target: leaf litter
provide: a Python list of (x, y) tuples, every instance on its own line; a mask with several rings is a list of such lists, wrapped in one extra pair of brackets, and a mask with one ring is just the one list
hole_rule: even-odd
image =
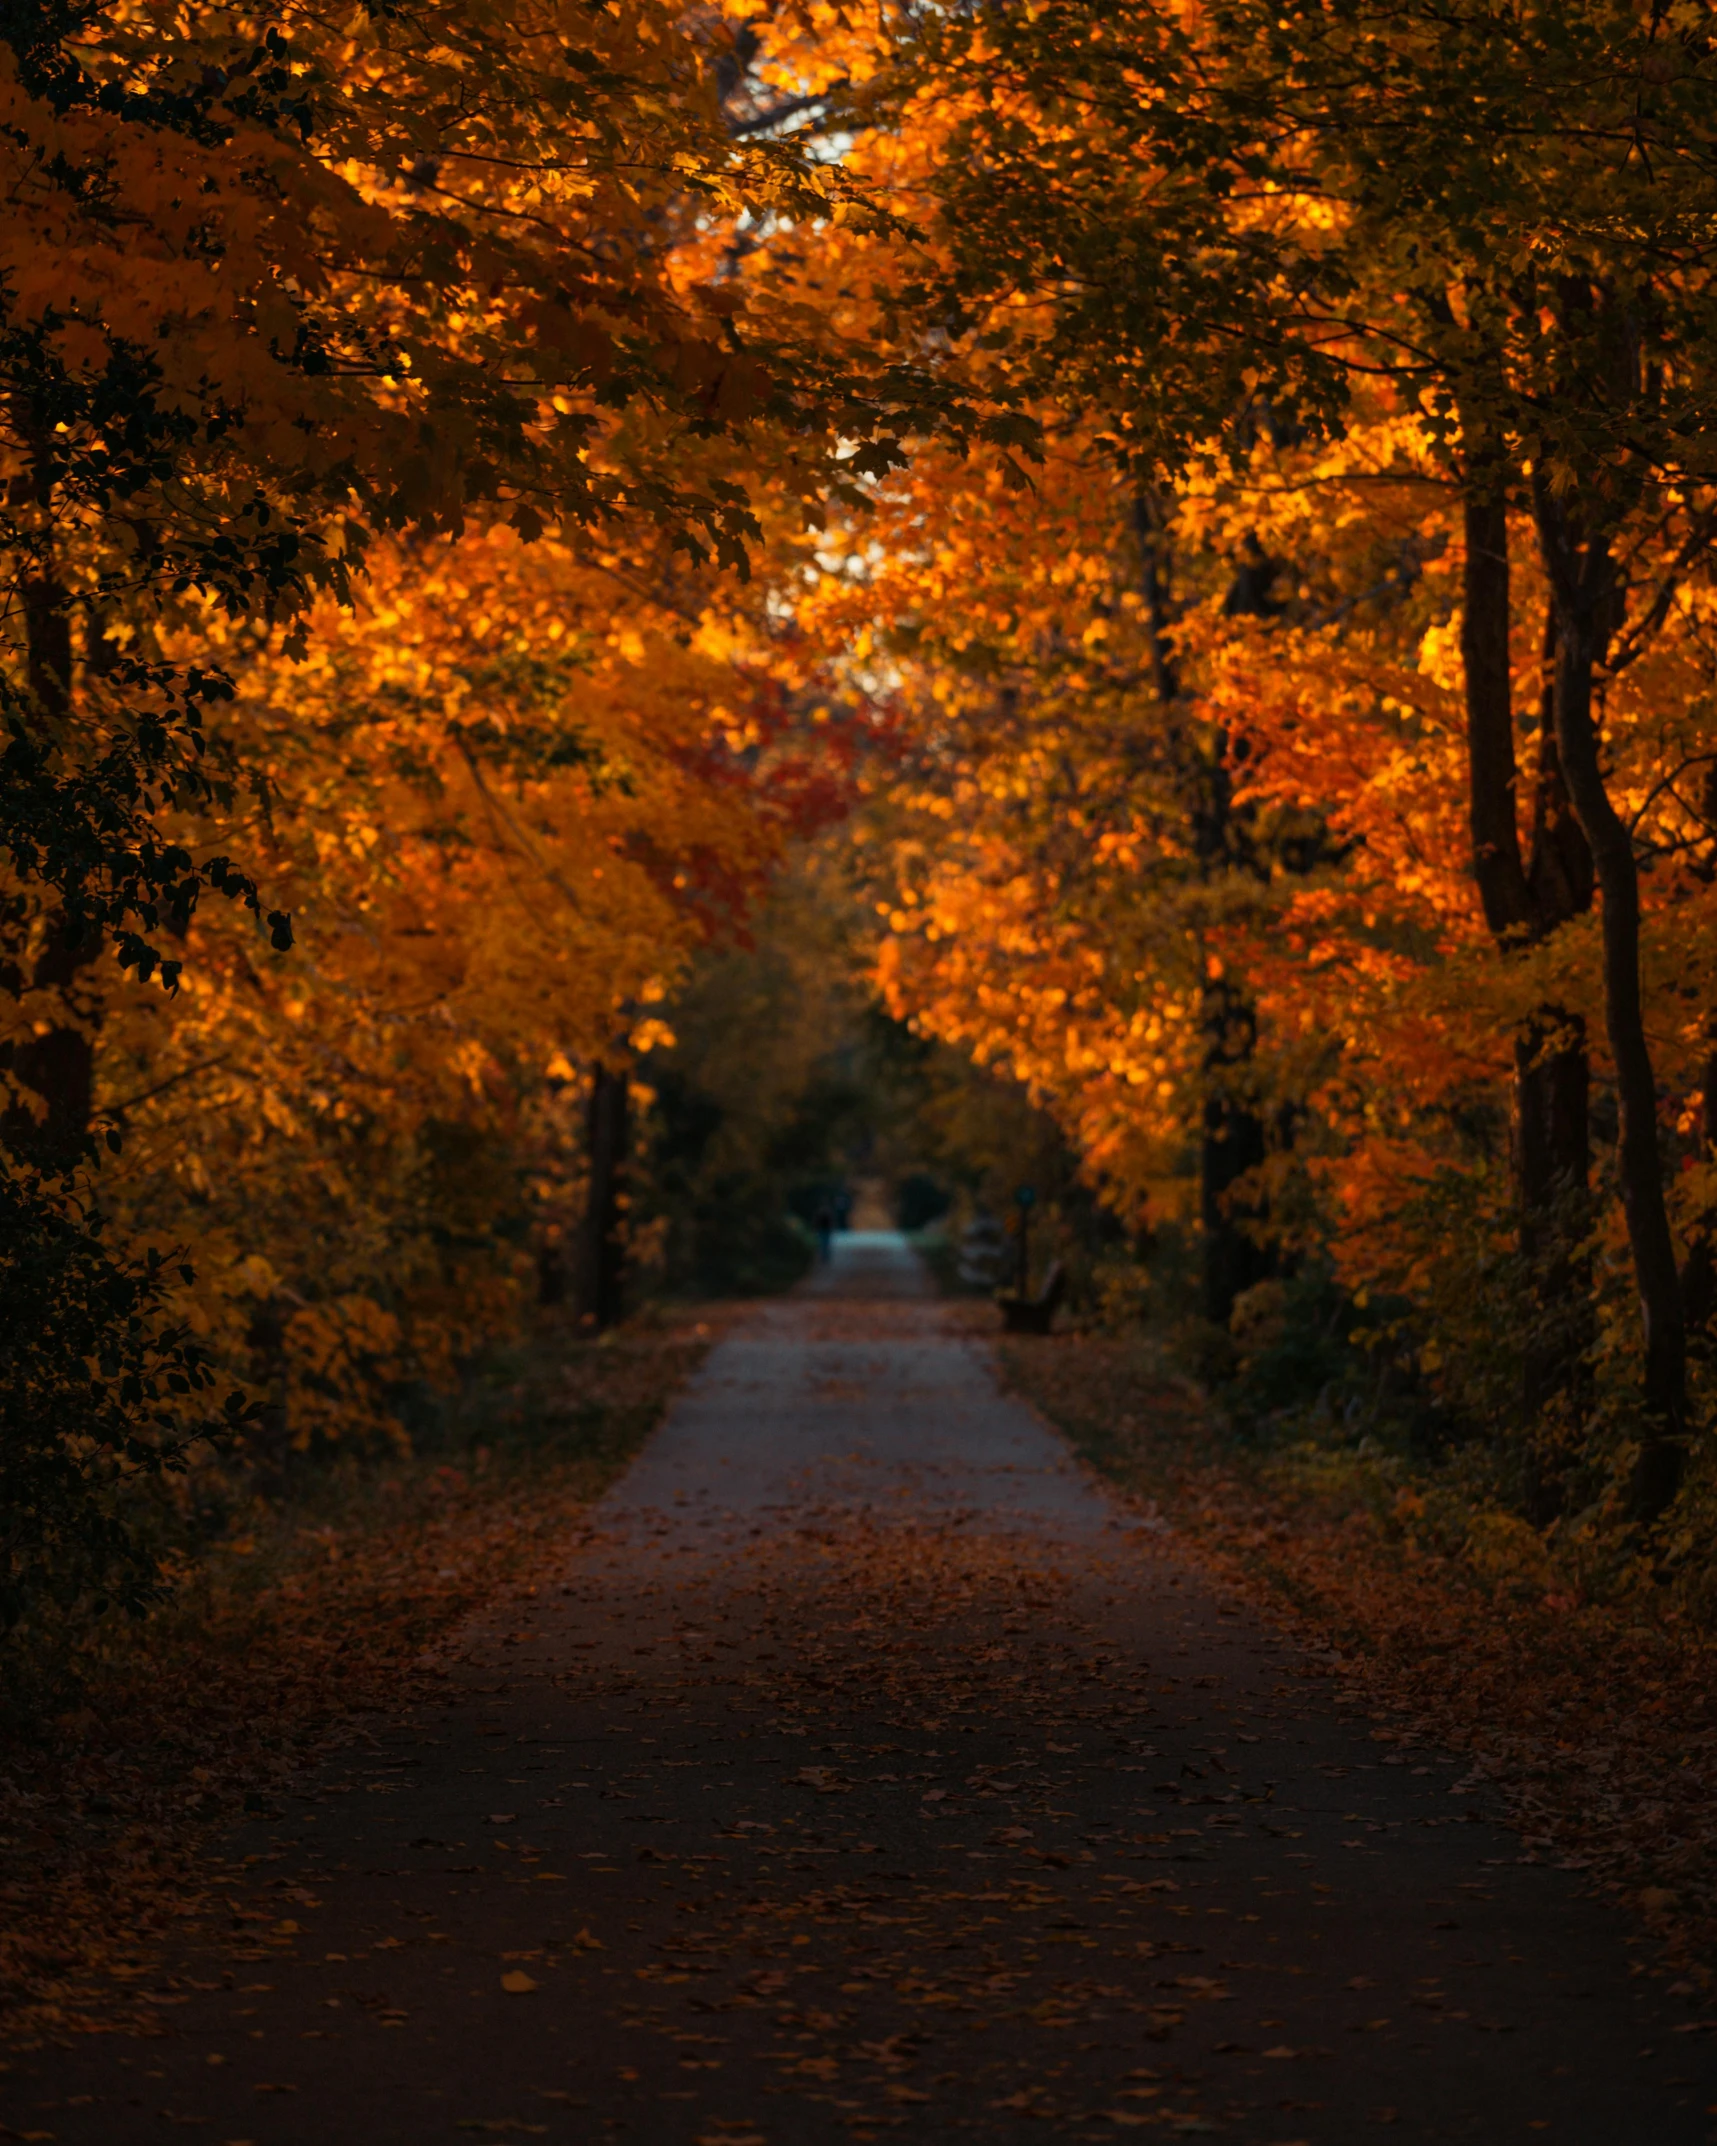
[(1119, 1489), (1167, 1516), (1209, 1572), (1324, 1648), (1352, 1697), (1378, 1712), (1389, 1763), (1411, 1764), (1437, 1744), (1464, 1754), (1466, 1788), (1504, 1799), (1530, 1856), (1554, 1862), (1624, 1903), (1651, 1934), (1661, 1960), (1717, 1995), (1717, 1644), (1679, 1617), (1487, 1583), (1471, 1564), (1415, 1541), (1361, 1500), (1310, 1490), (1298, 1476), (1219, 1442), (1198, 1399), (1120, 1340), (1071, 1334), (1004, 1345), (1004, 1375)]
[(625, 1464), (708, 1348), (721, 1323), (706, 1310), (695, 1324), (546, 1351), (542, 1379), (573, 1434), (555, 1433), (547, 1461), (527, 1452), (516, 1469), (398, 1460), (353, 1476), (336, 1559), (321, 1528), (309, 1548), (288, 1504), (278, 1531), (296, 1546), (272, 1562), (251, 1555), (189, 1582), (182, 1600), (134, 1632), (119, 1632), (87, 1666), (81, 1703), (54, 1719), (17, 1722), (0, 1784), (0, 2026), (14, 2043), (105, 2025), (159, 2026), (159, 1996), (145, 1987), (164, 1948), (244, 1911), (228, 1904), (238, 1875), (208, 1863), (208, 1844), (240, 1814), (277, 1808), (345, 1738), (360, 1713), (433, 1688), (434, 1649), (479, 1609), (558, 1568), (594, 1500)]
[[(1342, 2029), (1388, 2028), (1372, 1990), (1389, 1982), (1440, 2031), (1480, 2034), (1455, 1969), (1464, 1938), (1426, 1901), (1408, 1948), (1423, 1988), (1406, 1988), (1402, 1961), (1322, 1952), (1321, 1912), (1365, 1891), (1328, 1860), (1383, 1831), (1378, 1782), (1331, 1788), (1360, 1742), (1319, 1726), (1343, 1685), (1338, 1666), (1262, 1654), (1248, 1665), (1213, 1658), (1174, 1562), (1163, 1562), (1141, 1611), (1137, 1542), (1090, 1552), (946, 1515), (870, 1517), (805, 1509), (722, 1563), (678, 1564), (672, 1543), (617, 1568), (591, 1553), (555, 1591), (571, 1641), (533, 1671), (475, 1646), (433, 1719), (472, 1758), (493, 1753), (470, 1807), (480, 1814), (516, 1773), (522, 1839), (489, 1839), (487, 1864), (440, 1862), (470, 1896), (502, 1902), (521, 1944), (501, 1991), (526, 1997), (554, 1976), (555, 2016), (582, 2023), (559, 2082), (538, 2055), (532, 2088), (547, 2105), (621, 2112), (647, 2136), (717, 2146), (773, 2146), (804, 2128), (861, 2142), (977, 2121), (990, 2132), (1213, 2134), (1351, 2100)], [(1469, 1819), (1447, 1805), (1447, 1775), (1419, 1789), (1431, 1847)], [(415, 1929), (388, 1969), (431, 1989), (433, 1934)], [(566, 1893), (508, 1896), (540, 1854), (570, 1874)], [(443, 1859), (461, 1851), (405, 1815), (398, 1834)], [(1311, 1736), (1306, 1780), (1283, 1780), (1284, 1739)], [(412, 1992), (402, 1978), (368, 2013), (384, 2026)], [(523, 2119), (473, 2114), (462, 2129), (530, 2132)], [(519, 1620), (544, 1625), (541, 1598)]]

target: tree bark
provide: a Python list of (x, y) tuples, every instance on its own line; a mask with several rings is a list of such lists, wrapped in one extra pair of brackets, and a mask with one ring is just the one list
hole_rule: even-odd
[[(90, 1120), (93, 1106), (94, 1046), (88, 1026), (74, 1024), (78, 1008), (72, 995), (78, 974), (98, 956), (101, 944), (92, 937), (73, 944), (64, 922), (58, 922), (30, 975), (31, 991), (48, 994), (57, 1015), (49, 1026), (12, 1047), (11, 1068), (19, 1082), (41, 1098), (46, 1112), (41, 1119), (17, 1104), (7, 1112), (4, 1130), (9, 1144), (25, 1158), (52, 1172), (69, 1172), (88, 1155)], [(87, 1016), (93, 1026), (93, 1008)]]
[[(1250, 998), (1230, 976), (1208, 972), (1199, 984), (1205, 1092), (1200, 1157), (1204, 1311), (1211, 1323), (1227, 1327), (1238, 1295), (1276, 1272), (1275, 1256), (1257, 1234), (1268, 1214), (1266, 1203), (1246, 1196), (1243, 1180), (1266, 1160), (1269, 1145), (1264, 1119), (1246, 1093), (1245, 1070), (1255, 1058), (1258, 1022)], [(1199, 873), (1207, 882), (1237, 863), (1228, 740), (1219, 732), (1207, 758), (1194, 738), (1177, 736), (1178, 753), (1193, 780), (1192, 816), (1194, 851)], [(1147, 491), (1135, 500), (1135, 528), (1140, 548), (1155, 690), (1165, 710), (1175, 718), (1184, 710), (1184, 695), (1170, 635), (1171, 599), (1164, 516), (1159, 500)], [(1268, 591), (1279, 570), (1253, 538), (1238, 564), (1225, 603), (1227, 615), (1266, 614), (1274, 608)]]
[[(1585, 1021), (1579, 1014), (1549, 1003), (1537, 1009), (1517, 1040), (1517, 1132), (1520, 1245), (1534, 1281), (1538, 1315), (1525, 1350), (1523, 1397), (1528, 1420), (1542, 1435), (1528, 1441), (1525, 1489), (1529, 1513), (1539, 1525), (1547, 1525), (1563, 1507), (1563, 1480), (1554, 1445), (1558, 1417), (1580, 1416), (1591, 1400), (1590, 1358), (1597, 1334), (1590, 1259), (1580, 1250), (1590, 1227), (1589, 1053)], [(1594, 864), (1563, 779), (1556, 729), (1557, 624), (1553, 605), (1546, 622), (1530, 845), (1526, 874), (1534, 938), (1542, 940), (1592, 906)]]
[[(27, 979), (29, 990), (46, 995), (47, 1026), (11, 1048), (10, 1067), (18, 1081), (43, 1099), (46, 1116), (40, 1121), (19, 1105), (7, 1111), (0, 1130), (17, 1153), (51, 1171), (68, 1172), (88, 1156), (94, 1082), (94, 1004), (79, 1006), (74, 995), (78, 975), (99, 957), (102, 943), (94, 932), (76, 940), (63, 913), (50, 922), (47, 941)], [(27, 684), (40, 716), (52, 728), (62, 727), (70, 716), (73, 660), (69, 594), (46, 568), (26, 581), (22, 593)], [(25, 985), (18, 961), (5, 963), (7, 983), (21, 996)]]
[(624, 1312), (624, 1230), (626, 1178), (629, 1155), (629, 1075), (624, 1067), (615, 1069), (600, 1063), (595, 1067), (587, 1114), (589, 1185), (581, 1266), (580, 1311), (601, 1331), (618, 1323)]
[(539, 1245), (537, 1254), (538, 1304), (544, 1309), (557, 1308), (565, 1303), (568, 1292), (568, 1281), (563, 1248), (558, 1236), (546, 1236)]
[(1205, 1095), (1201, 1149), (1201, 1219), (1203, 1231), (1205, 1316), (1217, 1325), (1228, 1325), (1238, 1295), (1274, 1274), (1276, 1262), (1269, 1248), (1246, 1225), (1267, 1220), (1267, 1209), (1241, 1191), (1242, 1180), (1266, 1160), (1267, 1144), (1263, 1120), (1244, 1098), (1225, 1092), (1224, 1075), (1250, 1065), (1256, 1047), (1256, 1017), (1249, 999), (1225, 978), (1205, 979), (1201, 1012), (1205, 1038)]
[[(1523, 864), (1520, 846), (1510, 655), (1512, 604), (1507, 505), (1494, 461), (1480, 456), (1463, 503), (1465, 547), (1462, 646), (1468, 741), (1469, 807), (1473, 869), (1487, 923), (1505, 951), (1543, 940), (1592, 902), (1590, 851), (1569, 806), (1555, 733), (1554, 613), (1548, 626), (1529, 857)], [(1513, 1154), (1518, 1246), (1532, 1273), (1538, 1312), (1524, 1348), (1522, 1404), (1530, 1428), (1567, 1395), (1581, 1393), (1583, 1364), (1594, 1334), (1589, 1276), (1574, 1247), (1585, 1228), (1579, 1200), (1589, 1185), (1589, 1071), (1584, 1022), (1560, 1007), (1537, 1008), (1515, 1039)], [(1555, 1468), (1529, 1445), (1525, 1503), (1538, 1525), (1552, 1519), (1561, 1502)]]
[(250, 1375), (253, 1384), (267, 1396), (246, 1442), (261, 1469), (276, 1477), (284, 1473), (291, 1455), (290, 1390), (290, 1360), (287, 1344), (287, 1330), (294, 1306), (302, 1301), (285, 1291), (274, 1290), (256, 1306), (246, 1336), (251, 1353)]
[(1527, 1426), (1522, 1486), (1527, 1516), (1537, 1527), (1547, 1526), (1562, 1510), (1565, 1489), (1556, 1443), (1570, 1413), (1577, 1418), (1591, 1397), (1588, 1356), (1596, 1333), (1591, 1270), (1580, 1248), (1586, 1235), (1589, 1182), (1589, 1064), (1584, 1023), (1578, 1015), (1550, 1006), (1540, 1008), (1516, 1037), (1514, 1154), (1519, 1246), (1529, 1274), (1536, 1309), (1523, 1343), (1522, 1400)]
[[(1682, 1271), (1684, 1318), (1690, 1340), (1703, 1339), (1717, 1314), (1717, 1207), (1709, 1204), (1692, 1217), (1686, 1227), (1689, 1247)], [(1696, 1150), (1699, 1161), (1708, 1166), (1717, 1159), (1717, 1013), (1707, 1013), (1704, 1028), (1706, 1051), (1701, 1074), (1701, 1096)], [(1701, 812), (1708, 827), (1717, 827), (1717, 765), (1707, 766)], [(1707, 885), (1717, 880), (1717, 844), (1712, 844), (1694, 869)]]
[(1556, 733), (1563, 778), (1592, 857), (1602, 903), (1605, 1016), (1620, 1105), (1619, 1171), (1645, 1344), (1644, 1433), (1631, 1487), (1634, 1514), (1644, 1522), (1660, 1517), (1680, 1487), (1687, 1405), (1684, 1306), (1662, 1178), (1655, 1075), (1644, 1025), (1640, 978), (1640, 896), (1632, 836), (1610, 799), (1602, 770), (1594, 705), (1594, 678), (1608, 643), (1617, 591), (1614, 560), (1606, 537), (1579, 534), (1565, 505), (1536, 470), (1533, 479), (1535, 518), (1557, 609)]
[[(1685, 1324), (1690, 1337), (1703, 1336), (1717, 1312), (1717, 1214), (1708, 1209), (1697, 1217), (1692, 1227), (1689, 1251), (1682, 1270), (1682, 1292)], [(1717, 1016), (1708, 1016), (1706, 1026), (1707, 1054), (1703, 1065), (1699, 1133), (1699, 1159), (1708, 1164), (1717, 1157)]]
[(1499, 492), (1468, 490), (1464, 502), (1464, 607), (1461, 638), (1467, 726), (1470, 825), (1473, 869), (1488, 926), (1499, 937), (1531, 929), (1533, 907), (1519, 848), (1510, 656), (1511, 595), (1506, 498)]

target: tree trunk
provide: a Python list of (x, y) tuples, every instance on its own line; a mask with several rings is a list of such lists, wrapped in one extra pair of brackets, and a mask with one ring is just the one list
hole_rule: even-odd
[[(1529, 1424), (1526, 1487), (1528, 1510), (1540, 1526), (1561, 1510), (1563, 1487), (1554, 1449), (1559, 1418), (1581, 1415), (1591, 1399), (1590, 1357), (1597, 1335), (1590, 1260), (1580, 1250), (1590, 1230), (1589, 1055), (1585, 1020), (1558, 1005), (1538, 1007), (1517, 1040), (1517, 1139), (1520, 1248), (1535, 1281), (1536, 1322), (1526, 1344), (1523, 1398)], [(1591, 909), (1594, 890), (1593, 858), (1567, 794), (1556, 733), (1556, 673), (1559, 639), (1553, 606), (1546, 623), (1527, 885), (1536, 940)]]
[(559, 1307), (565, 1303), (568, 1292), (568, 1280), (563, 1246), (557, 1234), (544, 1238), (539, 1245), (537, 1255), (538, 1299), (539, 1306), (546, 1309)]
[[(73, 1024), (78, 1009), (72, 995), (78, 974), (97, 958), (101, 943), (92, 936), (74, 944), (64, 923), (57, 924), (31, 975), (31, 990), (47, 994), (56, 1014), (50, 1026), (14, 1046), (10, 1064), (18, 1081), (38, 1095), (46, 1106), (43, 1119), (17, 1105), (6, 1114), (6, 1139), (23, 1157), (54, 1173), (69, 1172), (89, 1154), (89, 1129), (93, 1103), (94, 1044), (88, 1027)], [(93, 1025), (93, 1007), (86, 1014)]]
[[(1256, 1233), (1267, 1220), (1267, 1206), (1259, 1197), (1247, 1198), (1240, 1181), (1263, 1164), (1268, 1146), (1264, 1122), (1248, 1092), (1248, 1071), (1256, 1056), (1257, 1020), (1249, 995), (1227, 974), (1212, 974), (1209, 960), (1200, 986), (1204, 1084), (1201, 1189), (1205, 1314), (1214, 1324), (1228, 1326), (1237, 1296), (1275, 1272), (1275, 1259)], [(1194, 819), (1195, 853), (1207, 878), (1233, 866), (1232, 783), (1226, 763), (1227, 739), (1219, 732), (1204, 777)]]
[[(1247, 1094), (1244, 1072), (1255, 1056), (1258, 1023), (1250, 999), (1231, 977), (1208, 973), (1200, 985), (1205, 1087), (1201, 1149), (1201, 1219), (1205, 1316), (1216, 1325), (1228, 1325), (1237, 1295), (1276, 1272), (1275, 1256), (1256, 1234), (1267, 1219), (1267, 1205), (1239, 1191), (1241, 1180), (1266, 1160), (1268, 1142), (1264, 1120)], [(1209, 881), (1243, 861), (1237, 854), (1227, 736), (1219, 732), (1207, 757), (1194, 739), (1177, 731), (1178, 750), (1194, 784), (1191, 810), (1195, 856), (1201, 877)], [(1172, 721), (1185, 711), (1182, 686), (1170, 636), (1171, 602), (1164, 513), (1157, 497), (1146, 491), (1135, 500), (1135, 528), (1140, 548), (1155, 689)], [(1268, 593), (1279, 569), (1253, 538), (1238, 564), (1225, 603), (1227, 615), (1266, 615), (1276, 608)]]
[(277, 1289), (256, 1306), (246, 1335), (251, 1354), (250, 1381), (267, 1396), (246, 1440), (259, 1468), (277, 1477), (285, 1472), (291, 1454), (290, 1393), (290, 1361), (287, 1345), (287, 1329), (297, 1298)]
[[(1494, 464), (1480, 456), (1463, 503), (1465, 545), (1462, 644), (1468, 740), (1469, 808), (1473, 869), (1487, 923), (1505, 951), (1540, 941), (1591, 905), (1591, 855), (1568, 803), (1555, 736), (1554, 615), (1546, 632), (1547, 676), (1542, 698), (1529, 863), (1520, 852), (1510, 659), (1511, 583), (1506, 501)], [(1575, 1250), (1584, 1228), (1579, 1196), (1589, 1186), (1588, 1063), (1584, 1023), (1559, 1007), (1539, 1007), (1516, 1037), (1513, 1142), (1517, 1243), (1533, 1274), (1537, 1313), (1524, 1350), (1522, 1404), (1530, 1431), (1565, 1396), (1579, 1397), (1594, 1327), (1589, 1273)], [(1529, 1445), (1526, 1502), (1536, 1522), (1547, 1523), (1560, 1503), (1554, 1468)]]
[(626, 1069), (596, 1065), (587, 1112), (589, 1185), (583, 1244), (580, 1310), (600, 1331), (618, 1323), (623, 1314), (625, 1185), (629, 1152), (629, 1077)]
[(1620, 1105), (1619, 1173), (1638, 1293), (1645, 1348), (1644, 1431), (1632, 1485), (1633, 1511), (1644, 1522), (1661, 1516), (1680, 1486), (1687, 1405), (1685, 1312), (1662, 1178), (1655, 1075), (1644, 1026), (1640, 979), (1640, 897), (1632, 837), (1609, 797), (1602, 771), (1593, 701), (1594, 676), (1608, 642), (1616, 590), (1615, 564), (1606, 538), (1577, 536), (1566, 508), (1535, 470), (1534, 501), (1540, 539), (1557, 606), (1556, 734), (1564, 780), (1592, 856), (1602, 901), (1605, 1016)]
[(1205, 1316), (1217, 1325), (1228, 1325), (1238, 1295), (1275, 1273), (1272, 1251), (1246, 1225), (1264, 1223), (1268, 1212), (1257, 1199), (1247, 1200), (1238, 1188), (1247, 1173), (1263, 1165), (1267, 1150), (1265, 1128), (1255, 1109), (1226, 1091), (1224, 1075), (1250, 1065), (1256, 1047), (1256, 1020), (1250, 1001), (1224, 978), (1206, 979), (1201, 1007), (1205, 1037), (1205, 1095), (1201, 1163), (1201, 1218), (1203, 1230)]
[(1546, 1526), (1562, 1508), (1563, 1490), (1554, 1441), (1564, 1403), (1579, 1414), (1590, 1393), (1587, 1358), (1594, 1336), (1591, 1272), (1579, 1249), (1586, 1233), (1589, 1174), (1589, 1068), (1584, 1025), (1579, 1016), (1542, 1007), (1516, 1039), (1515, 1158), (1520, 1248), (1531, 1276), (1537, 1311), (1524, 1343), (1522, 1395), (1528, 1430), (1523, 1488), (1528, 1516), (1536, 1526)]
[[(1689, 1338), (1704, 1338), (1717, 1312), (1717, 1206), (1708, 1204), (1687, 1223), (1689, 1250), (1681, 1272), (1684, 1318)], [(1717, 1159), (1717, 1013), (1707, 1013), (1704, 1029), (1706, 1052), (1701, 1078), (1701, 1096), (1696, 1153), (1700, 1162), (1708, 1166)], [(1708, 827), (1717, 827), (1717, 764), (1708, 766), (1703, 787), (1702, 815)], [(1717, 879), (1717, 844), (1711, 844), (1695, 869), (1708, 885)]]
[(1589, 1181), (1589, 1069), (1582, 1018), (1546, 1006), (1521, 1033), (1516, 1044), (1517, 1147), (1516, 1164), (1521, 1191), (1523, 1248), (1531, 1255), (1557, 1258), (1571, 1233), (1551, 1218), (1557, 1205), (1586, 1191)]
[[(49, 1025), (12, 1048), (10, 1066), (18, 1081), (38, 1095), (46, 1106), (44, 1119), (16, 1106), (5, 1114), (4, 1137), (20, 1155), (52, 1172), (68, 1172), (88, 1156), (94, 1081), (94, 1003), (79, 1007), (73, 991), (79, 974), (101, 955), (101, 939), (94, 932), (76, 940), (64, 915), (51, 922), (47, 942), (28, 979), (30, 991), (47, 995), (41, 1009)], [(28, 580), (22, 591), (27, 683), (40, 714), (51, 727), (62, 727), (70, 715), (73, 662), (69, 596), (53, 576), (45, 571)], [(23, 979), (17, 962), (6, 963), (7, 984), (22, 995)]]
[(1464, 607), (1461, 640), (1467, 726), (1470, 831), (1473, 869), (1488, 926), (1498, 937), (1526, 935), (1533, 923), (1533, 907), (1519, 848), (1510, 656), (1511, 593), (1506, 500), (1501, 493), (1468, 491), (1464, 501)]
[[(1682, 1270), (1682, 1291), (1685, 1323), (1689, 1336), (1703, 1336), (1717, 1312), (1717, 1213), (1706, 1208), (1691, 1226), (1689, 1251)], [(1703, 1066), (1699, 1134), (1700, 1161), (1708, 1164), (1717, 1158), (1717, 1016), (1710, 1016), (1706, 1025), (1707, 1055)]]

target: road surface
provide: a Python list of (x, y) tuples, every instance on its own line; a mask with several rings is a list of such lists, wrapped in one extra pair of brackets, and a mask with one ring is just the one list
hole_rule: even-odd
[(0, 2089), (1, 2136), (118, 2146), (185, 2138), (269, 2146), (440, 2146), (478, 2139), (730, 2146), (1206, 2135), (1245, 2146), (1429, 2140), (1557, 2146), (1676, 2146), (1713, 2136), (1712, 2043), (1650, 1975), (1630, 1973), (1626, 1928), (1569, 1874), (1533, 1862), (1450, 1760), (1378, 1739), (1330, 1668), (1203, 1583), (1165, 1532), (1109, 1500), (946, 1319), (902, 1239), (854, 1234), (807, 1290), (754, 1311), (719, 1347), (566, 1562), (562, 1579), (461, 1636), (436, 1697), (375, 1719), (305, 1792), (227, 1844), (246, 1867), (232, 1933), (183, 1956), (160, 1982), (160, 2037), (105, 2037), (19, 2057)]

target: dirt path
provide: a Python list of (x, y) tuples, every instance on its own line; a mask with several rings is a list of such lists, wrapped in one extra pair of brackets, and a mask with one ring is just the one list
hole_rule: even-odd
[(980, 1353), (947, 1328), (899, 1239), (848, 1238), (832, 1273), (723, 1342), (550, 1588), (466, 1639), (435, 1700), (377, 1719), (325, 1778), (235, 1841), (234, 1928), (162, 1980), (158, 2039), (105, 2038), (18, 2057), (0, 2093), (1, 2136), (118, 2146), (172, 2138), (292, 2146), (424, 2146), (476, 2138), (778, 2146), (867, 2138), (1018, 2140), (1156, 2130), (1266, 2146), (1389, 2138), (1675, 2146), (1713, 2136), (1712, 2042), (1649, 1976), (1631, 1975), (1621, 1924), (1491, 1823), (1452, 1765), (1374, 1741), (1330, 1670), (1207, 1590), (1160, 1533), (1108, 1503), (1026, 1408), (997, 1394)]

